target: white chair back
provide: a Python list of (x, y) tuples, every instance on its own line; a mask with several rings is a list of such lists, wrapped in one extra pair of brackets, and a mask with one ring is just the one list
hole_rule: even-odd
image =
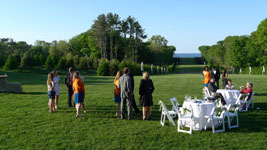
[(178, 114), (178, 113), (180, 106), (176, 98), (174, 97), (170, 99), (172, 106), (172, 110), (176, 112), (177, 116)]
[(175, 124), (172, 117), (171, 117), (167, 108), (165, 104), (160, 100), (159, 103), (162, 107), (161, 122), (162, 126), (164, 126), (165, 122), (165, 118), (167, 115), (168, 120), (175, 126)]

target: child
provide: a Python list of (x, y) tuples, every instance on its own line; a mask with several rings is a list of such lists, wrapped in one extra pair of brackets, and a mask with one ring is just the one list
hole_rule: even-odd
[(58, 100), (60, 92), (59, 82), (60, 78), (59, 79), (58, 73), (55, 69), (53, 72), (52, 70), (53, 76), (53, 81), (55, 85), (54, 91), (55, 89), (55, 109), (58, 109)]
[(75, 72), (73, 76), (73, 81), (74, 97), (74, 101), (76, 109), (77, 112), (76, 117), (81, 117), (80, 110), (81, 104), (83, 104), (85, 95), (84, 84), (80, 78), (80, 76), (79, 78), (80, 74), (79, 72)]
[(48, 104), (49, 108), (49, 111), (52, 112), (54, 111), (54, 105), (53, 107), (55, 98), (54, 84), (55, 85), (53, 81), (53, 73), (49, 73), (48, 76), (47, 82), (48, 90), (48, 94), (49, 100)]
[(114, 82), (115, 86), (114, 93), (114, 101), (116, 104), (116, 115), (117, 117), (121, 117), (120, 112), (120, 106), (121, 100), (120, 93), (119, 82), (119, 78), (120, 78), (122, 74), (121, 71), (118, 71), (115, 77)]

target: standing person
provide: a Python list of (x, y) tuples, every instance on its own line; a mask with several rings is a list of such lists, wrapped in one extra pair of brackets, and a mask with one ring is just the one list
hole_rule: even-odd
[[(153, 101), (152, 94), (154, 90), (154, 86), (152, 81), (149, 77), (149, 76), (148, 72), (144, 72), (143, 75), (143, 77), (140, 82), (139, 92), (140, 98), (140, 106), (144, 107), (143, 108), (143, 120), (147, 119), (150, 120), (151, 118), (151, 106), (153, 106)], [(146, 115), (146, 108), (147, 110), (147, 117)]]
[(223, 89), (225, 89), (227, 84), (228, 78), (228, 74), (226, 69), (223, 70), (222, 79), (222, 83)]
[(48, 76), (47, 82), (48, 92), (49, 101), (48, 104), (49, 108), (49, 112), (53, 112), (54, 110), (54, 105), (53, 107), (55, 98), (55, 93), (54, 89), (55, 85), (53, 81), (53, 73), (49, 73)]
[(249, 66), (249, 76), (251, 74), (252, 70), (251, 66)]
[(219, 71), (214, 65), (211, 72), (211, 77), (215, 78), (215, 82), (217, 87), (219, 88), (219, 85), (220, 73)]
[(204, 87), (208, 87), (208, 84), (210, 80), (210, 75), (208, 66), (205, 66), (204, 71), (203, 69), (204, 80), (203, 78)]
[(137, 114), (141, 112), (140, 111), (137, 107), (134, 95), (134, 85), (135, 87), (134, 78), (133, 76), (130, 72), (130, 68), (128, 74), (131, 79), (131, 88), (133, 92), (133, 95), (131, 97), (133, 105), (133, 107), (135, 111)]
[[(79, 78), (84, 84), (85, 82), (84, 83), (85, 77), (81, 75), (80, 71), (79, 74)], [(82, 103), (81, 104), (81, 108), (82, 108), (84, 113), (86, 113), (84, 102)]]
[(266, 74), (265, 73), (265, 65), (263, 65), (262, 75)]
[(242, 73), (242, 69), (241, 67), (239, 72), (240, 72), (241, 75)]
[(126, 66), (123, 70), (124, 75), (120, 77), (119, 80), (119, 87), (121, 90), (121, 119), (125, 119), (126, 109), (126, 104), (127, 102), (128, 110), (128, 120), (131, 120), (132, 118), (132, 101), (131, 96), (132, 98), (133, 92), (131, 86), (131, 79), (128, 74), (129, 70)]
[(52, 72), (54, 77), (53, 76), (53, 81), (55, 85), (55, 89), (54, 87), (55, 91), (55, 109), (58, 109), (58, 99), (60, 94), (60, 90), (59, 83), (60, 77), (58, 76), (58, 72), (55, 70)]
[(80, 74), (79, 72), (75, 72), (73, 76), (73, 81), (74, 97), (74, 101), (77, 113), (76, 111), (76, 117), (81, 117), (80, 110), (81, 106), (84, 102), (85, 93), (84, 84), (80, 78)]
[(68, 106), (71, 107), (72, 107), (72, 102), (73, 88), (73, 69), (71, 66), (69, 69), (69, 72), (66, 73), (65, 80), (65, 85), (67, 86), (68, 92)]
[(120, 106), (121, 100), (120, 93), (119, 82), (119, 78), (120, 78), (122, 74), (121, 71), (118, 71), (115, 77), (114, 82), (115, 86), (114, 93), (114, 101), (116, 104), (116, 116), (119, 117), (121, 116), (120, 111)]

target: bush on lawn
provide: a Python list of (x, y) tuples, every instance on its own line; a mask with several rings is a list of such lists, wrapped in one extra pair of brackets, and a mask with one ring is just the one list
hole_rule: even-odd
[(100, 76), (108, 76), (109, 74), (109, 61), (105, 59), (101, 59), (99, 62), (99, 64), (97, 70), (97, 75)]

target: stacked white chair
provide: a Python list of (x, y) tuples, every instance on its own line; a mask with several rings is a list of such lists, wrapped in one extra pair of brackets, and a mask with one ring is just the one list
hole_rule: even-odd
[[(238, 112), (239, 108), (240, 105), (237, 104), (233, 105), (229, 104), (227, 107), (227, 111), (226, 109), (225, 116), (227, 117), (228, 127), (230, 129), (235, 128), (239, 128)], [(236, 118), (236, 123), (237, 124), (233, 125), (231, 123), (234, 118)]]
[(173, 120), (173, 119), (176, 115), (176, 112), (174, 111), (168, 111), (168, 110), (165, 104), (160, 100), (159, 103), (162, 107), (161, 119), (160, 122), (163, 127), (165, 125), (165, 121), (166, 117), (167, 117), (169, 121), (173, 124), (174, 127), (175, 125), (175, 124)]
[[(225, 126), (224, 122), (225, 114), (225, 108), (223, 107), (214, 107), (211, 112), (210, 115), (206, 116), (205, 115), (205, 119), (207, 119), (207, 124), (205, 126), (205, 130), (207, 129), (207, 125), (211, 122), (212, 126), (212, 132), (215, 133), (221, 132), (225, 132)], [(216, 128), (220, 127), (222, 124), (223, 128), (224, 129), (219, 129), (217, 130)], [(220, 108), (222, 111), (219, 113)]]
[[(176, 131), (190, 134), (192, 134), (192, 131), (194, 123), (194, 118), (192, 106), (190, 104), (190, 110), (187, 110), (191, 112), (190, 115), (188, 115), (184, 114), (184, 116), (179, 110), (178, 113), (178, 120), (177, 122), (178, 126), (178, 130)], [(190, 124), (189, 129), (190, 130), (181, 129), (185, 127), (185, 122), (189, 123)]]

